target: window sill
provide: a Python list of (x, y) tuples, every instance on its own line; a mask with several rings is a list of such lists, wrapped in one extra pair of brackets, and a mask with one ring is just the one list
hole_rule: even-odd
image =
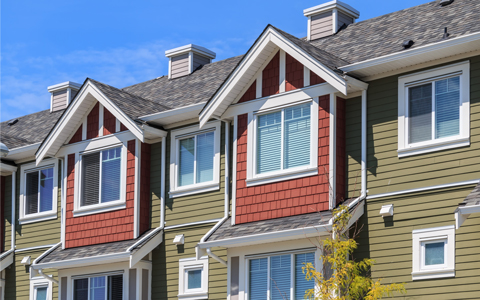
[(206, 299), (208, 299), (208, 292), (199, 292), (197, 293), (191, 293), (179, 294), (178, 297), (179, 299), (186, 300)]
[(418, 271), (412, 272), (412, 280), (424, 280), (429, 279), (446, 278), (455, 277), (455, 270), (453, 269), (438, 269), (436, 270), (430, 270)]
[(246, 183), (247, 187), (266, 184), (271, 183), (299, 178), (311, 176), (318, 175), (318, 167), (309, 167), (298, 170), (295, 170), (287, 172), (276, 173), (268, 174), (246, 179)]
[(51, 211), (49, 212), (48, 212), (33, 214), (19, 218), (19, 224), (26, 224), (39, 222), (48, 220), (57, 219), (57, 212), (55, 211)]
[(95, 214), (112, 211), (126, 208), (126, 204), (125, 201), (113, 201), (115, 202), (110, 202), (106, 203), (93, 205), (84, 207), (78, 208), (73, 211), (73, 215), (74, 217), (78, 217), (88, 215)]
[(436, 142), (438, 143), (432, 142), (431, 144), (420, 146), (413, 147), (402, 149), (397, 150), (399, 158), (416, 155), (432, 152), (440, 151), (450, 149), (461, 147), (470, 146), (470, 138), (468, 137), (466, 138), (457, 138), (453, 140), (441, 142)]
[(181, 188), (178, 188), (169, 192), (170, 197), (173, 198), (185, 196), (195, 194), (218, 190), (220, 189), (219, 183), (215, 182), (213, 183), (204, 184), (198, 185), (194, 185)]

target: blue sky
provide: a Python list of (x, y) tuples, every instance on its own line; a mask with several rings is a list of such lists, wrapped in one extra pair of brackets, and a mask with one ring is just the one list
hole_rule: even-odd
[[(47, 109), (50, 104), (50, 96), (47, 90), (48, 86), (69, 80), (80, 83), (89, 77), (120, 88), (164, 75), (168, 72), (168, 60), (164, 55), (165, 50), (192, 43), (208, 48), (217, 53), (216, 61), (245, 53), (268, 23), (299, 37), (306, 36), (307, 18), (303, 16), (303, 9), (328, 2), (324, 0), (280, 1), (267, 0), (217, 1), (175, 1), (155, 0), (129, 1), (125, 0), (109, 1), (101, 0), (65, 1), (54, 0), (34, 1), (30, 0), (12, 1), (1, 2), (1, 121)], [(343, 0), (361, 12), (359, 21), (429, 2), (425, 0)]]

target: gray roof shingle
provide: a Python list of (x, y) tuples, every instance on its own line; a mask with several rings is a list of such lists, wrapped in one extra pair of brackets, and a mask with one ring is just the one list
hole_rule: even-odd
[(442, 41), (444, 27), (448, 27), (449, 39), (480, 31), (480, 0), (456, 0), (451, 4), (444, 7), (439, 6), (439, 0), (431, 2), (352, 24), (334, 35), (309, 42), (314, 46), (333, 54), (344, 60), (354, 63), (402, 51), (402, 42), (409, 39), (415, 42), (411, 49), (421, 46)]
[(269, 233), (315, 226), (327, 224), (332, 216), (332, 211), (325, 211), (323, 212), (318, 212), (300, 215), (279, 218), (234, 225), (232, 227), (230, 218), (225, 221), (206, 241), (215, 241), (233, 238), (242, 237), (265, 233)]
[(462, 207), (474, 205), (480, 205), (480, 181), (465, 199), (464, 199), (462, 203), (460, 203), (460, 207)]

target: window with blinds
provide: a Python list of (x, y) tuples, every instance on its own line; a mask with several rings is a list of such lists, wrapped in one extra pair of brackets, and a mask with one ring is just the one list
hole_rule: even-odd
[(249, 278), (248, 282), (249, 286), (248, 295), (249, 299), (254, 300), (297, 300), (304, 299), (305, 292), (314, 288), (314, 281), (305, 279), (302, 268), (308, 263), (315, 264), (315, 255), (313, 251), (307, 253), (277, 255), (249, 260)]
[(54, 167), (47, 168), (33, 171), (29, 171), (25, 174), (26, 178), (25, 191), (25, 215), (35, 214), (38, 213), (51, 211), (53, 209), (54, 195), (53, 193), (54, 189)]
[(178, 150), (178, 186), (184, 186), (213, 181), (214, 179), (214, 158), (215, 154), (214, 143), (214, 131), (203, 133), (201, 133), (194, 136), (178, 140), (179, 147)]
[(123, 300), (123, 275), (119, 275), (101, 276), (78, 279), (74, 280), (74, 289), (73, 293), (74, 297), (74, 300)]
[(257, 116), (256, 135), (256, 173), (261, 174), (271, 172), (291, 169), (310, 165), (311, 137), (311, 103), (308, 103), (287, 108), (274, 112)]
[(81, 206), (86, 206), (120, 200), (121, 168), (121, 147), (118, 147), (90, 154), (82, 155), (82, 195), (80, 203)]
[(408, 139), (410, 144), (435, 140), (460, 135), (460, 75), (448, 78), (442, 79), (414, 86), (408, 88)]

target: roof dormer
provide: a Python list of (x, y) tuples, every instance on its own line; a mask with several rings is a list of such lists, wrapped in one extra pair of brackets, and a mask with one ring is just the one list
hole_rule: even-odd
[(51, 107), (50, 111), (53, 112), (65, 109), (74, 97), (82, 85), (74, 82), (68, 81), (50, 86), (47, 88), (51, 95)]
[(166, 57), (170, 59), (169, 63), (169, 67), (168, 78), (172, 79), (188, 75), (195, 71), (199, 67), (209, 63), (216, 57), (216, 53), (213, 52), (203, 47), (192, 44), (191, 44), (169, 50), (165, 52)]

